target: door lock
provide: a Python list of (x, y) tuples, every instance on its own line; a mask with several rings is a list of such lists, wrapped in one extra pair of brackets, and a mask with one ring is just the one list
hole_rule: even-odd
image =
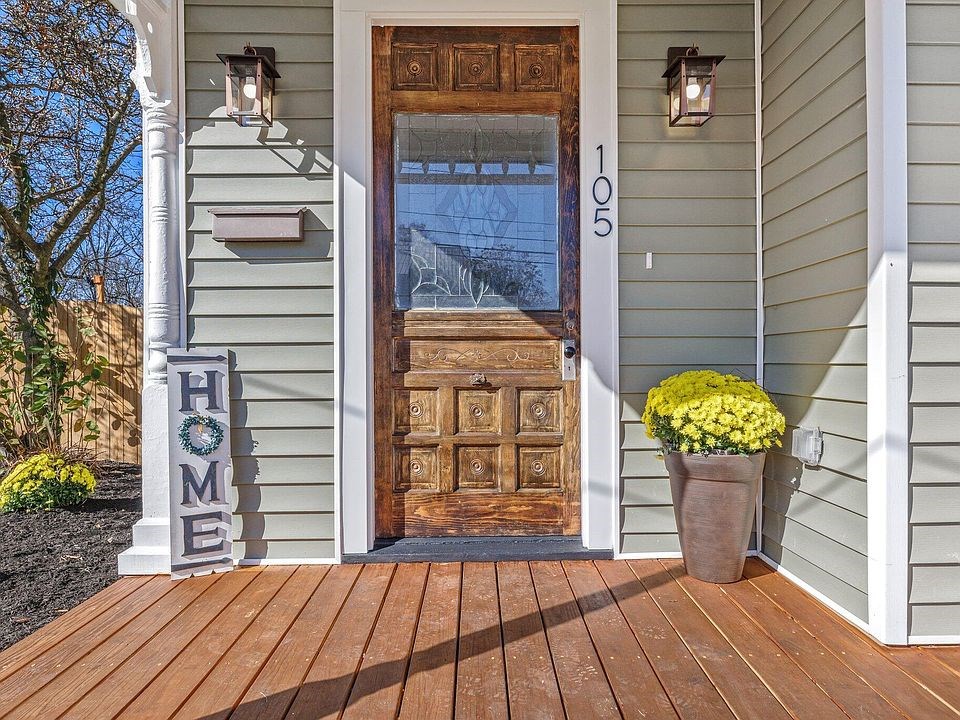
[(572, 338), (566, 338), (562, 340), (562, 381), (571, 381), (576, 380), (576, 372), (577, 374), (576, 361), (577, 349), (576, 340)]

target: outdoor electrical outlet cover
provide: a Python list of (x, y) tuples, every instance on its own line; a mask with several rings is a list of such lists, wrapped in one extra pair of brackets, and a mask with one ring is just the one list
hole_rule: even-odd
[(792, 455), (808, 466), (819, 466), (823, 451), (823, 434), (819, 428), (813, 428), (797, 427), (792, 434)]

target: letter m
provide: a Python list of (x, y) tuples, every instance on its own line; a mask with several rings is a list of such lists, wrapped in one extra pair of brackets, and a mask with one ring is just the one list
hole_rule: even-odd
[[(193, 467), (187, 464), (181, 464), (182, 478), (182, 504), (185, 506), (196, 507), (200, 502), (207, 503), (217, 502), (221, 501), (217, 479), (218, 461), (211, 461), (201, 483)], [(209, 499), (204, 497), (209, 494)]]

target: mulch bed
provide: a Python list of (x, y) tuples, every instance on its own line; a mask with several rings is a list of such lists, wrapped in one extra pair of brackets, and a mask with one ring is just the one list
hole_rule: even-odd
[(117, 579), (117, 555), (132, 544), (132, 525), (141, 517), (141, 475), (139, 466), (119, 463), (103, 463), (98, 474), (96, 491), (86, 503), (75, 508), (36, 512), (0, 513), (0, 651), (23, 638), (106, 587)]

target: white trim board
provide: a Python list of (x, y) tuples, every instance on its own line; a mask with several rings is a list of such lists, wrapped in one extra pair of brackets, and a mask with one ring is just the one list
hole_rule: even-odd
[(869, 633), (885, 644), (906, 644), (908, 637), (909, 462), (908, 375), (907, 158), (906, 3), (886, 0), (865, 0), (867, 137), (868, 275), (867, 300), (867, 505)]
[(340, 558), (286, 558), (266, 559), (246, 558), (235, 560), (235, 566), (260, 566), (283, 565), (331, 565), (340, 563)]
[(960, 635), (910, 635), (908, 639), (909, 645), (960, 645)]
[(759, 551), (757, 557), (793, 584), (848, 622), (867, 633), (871, 633), (870, 627), (868, 623), (854, 615), (831, 599), (783, 567), (774, 560)]
[[(682, 559), (682, 553), (679, 551), (665, 551), (661, 552), (622, 552), (617, 554), (615, 559), (622, 560), (640, 560), (653, 559), (657, 560), (664, 559)], [(745, 557), (758, 557), (760, 552), (755, 549), (749, 549)]]
[[(617, 154), (616, 0), (554, 0), (546, 10), (542, 0), (490, 0), (463, 11), (452, 10), (449, 0), (334, 0), (334, 165), (338, 270), (335, 282), (335, 329), (340, 348), (335, 362), (335, 399), (337, 503), (336, 514), (341, 535), (336, 546), (337, 560), (344, 553), (366, 553), (374, 544), (372, 309), (371, 256), (372, 201), (372, 62), (371, 30), (374, 25), (576, 25), (580, 27), (581, 261), (581, 510), (583, 543), (590, 550), (619, 548), (619, 408)], [(605, 239), (593, 235), (594, 206), (589, 191), (596, 174), (596, 146), (604, 144), (604, 172), (615, 188), (606, 214), (615, 229)], [(349, 301), (350, 319), (342, 317)]]

